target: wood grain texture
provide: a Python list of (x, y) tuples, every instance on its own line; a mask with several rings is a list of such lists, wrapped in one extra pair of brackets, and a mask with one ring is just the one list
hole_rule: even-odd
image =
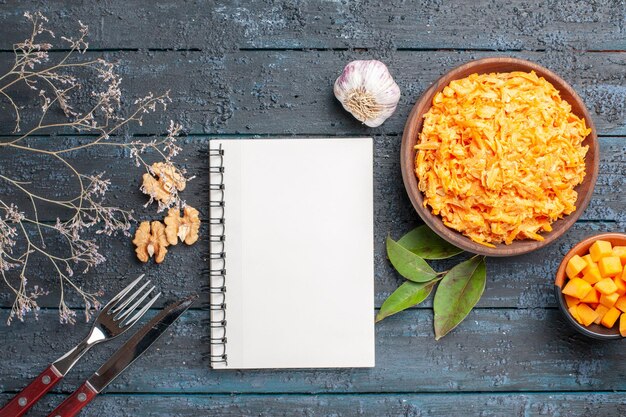
[[(146, 119), (143, 127), (133, 127), (133, 133), (162, 134), (171, 119), (180, 121), (190, 133), (224, 134), (283, 134), (346, 135), (400, 134), (413, 104), (434, 81), (450, 69), (474, 59), (496, 56), (512, 56), (539, 63), (565, 79), (580, 95), (588, 108), (600, 135), (626, 135), (626, 52), (591, 53), (576, 51), (520, 52), (432, 51), (393, 51), (384, 57), (374, 51), (241, 51), (220, 55), (199, 51), (162, 51), (86, 52), (85, 59), (103, 56), (119, 63), (125, 104), (130, 109), (135, 98), (143, 97), (150, 91), (161, 93), (169, 89), (173, 100), (167, 111)], [(398, 107), (394, 115), (378, 128), (367, 128), (345, 111), (332, 93), (332, 84), (350, 60), (380, 58), (386, 62), (402, 93)], [(22, 107), (23, 128), (27, 129), (39, 120), (39, 101), (23, 87), (8, 91), (17, 97), (17, 104)], [(9, 112), (1, 112), (0, 117), (0, 134), (11, 134), (14, 126)], [(89, 87), (78, 91), (78, 108), (91, 100)], [(0, 53), (0, 72), (10, 62), (12, 53)]]
[[(28, 29), (21, 16), (25, 10), (42, 10), (58, 36), (75, 34), (78, 18), (91, 27), (90, 47), (101, 50), (87, 53), (86, 58), (103, 56), (119, 62), (125, 106), (149, 91), (173, 90), (169, 112), (147, 119), (145, 125), (123, 134), (162, 134), (171, 118), (183, 123), (192, 136), (185, 138), (179, 161), (199, 178), (190, 183), (183, 196), (206, 217), (206, 136), (375, 136), (375, 274), (377, 307), (402, 282), (387, 261), (383, 242), (388, 232), (396, 239), (420, 223), (403, 187), (399, 164), (400, 142), (404, 123), (414, 102), (443, 72), (470, 60), (490, 56), (513, 56), (537, 62), (563, 77), (584, 99), (598, 130), (601, 156), (599, 176), (593, 199), (578, 223), (557, 242), (533, 254), (504, 259), (488, 259), (488, 286), (478, 307), (460, 327), (438, 342), (433, 341), (431, 301), (377, 324), (377, 366), (372, 369), (213, 372), (202, 358), (208, 351), (207, 311), (191, 310), (81, 415), (88, 416), (334, 416), (452, 416), (473, 414), (487, 416), (626, 415), (624, 350), (621, 342), (603, 343), (584, 338), (569, 326), (556, 307), (552, 282), (561, 257), (579, 240), (595, 232), (626, 230), (626, 42), (625, 27), (626, 3), (622, 0), (554, 1), (526, 0), (430, 1), (392, 1), (258, 0), (254, 1), (156, 0), (102, 1), (32, 0), (0, 4), (0, 72), (12, 61), (11, 44), (26, 37)], [(83, 286), (113, 294), (144, 271), (165, 294), (164, 301), (197, 291), (206, 283), (206, 240), (192, 247), (174, 247), (160, 267), (136, 262), (129, 238), (98, 239), (107, 263), (76, 279)], [(39, 320), (0, 326), (0, 403), (5, 402), (44, 367), (85, 335), (88, 325), (65, 326), (58, 324), (55, 291), (43, 300)], [(333, 96), (331, 85), (350, 59), (383, 59), (403, 91), (397, 113), (378, 129), (365, 128), (342, 109)], [(156, 216), (138, 191), (140, 170), (133, 168), (125, 152), (97, 149), (71, 156), (87, 172), (106, 171), (112, 181), (110, 201), (134, 209), (139, 220)], [(0, 169), (26, 180), (43, 179), (31, 185), (44, 194), (59, 195), (73, 185), (53, 162), (0, 152)], [(98, 367), (119, 344), (121, 340), (95, 348), (31, 414), (44, 416)], [(34, 121), (37, 102), (23, 90), (14, 90), (27, 125)], [(49, 283), (49, 266), (37, 260), (31, 283)], [(0, 288), (0, 324), (7, 315), (12, 301), (5, 287)], [(82, 140), (72, 136), (44, 136), (32, 142), (73, 143)], [(0, 135), (12, 133), (11, 118), (3, 108), (0, 114)], [(68, 215), (50, 206), (42, 215), (48, 222)], [(437, 270), (448, 269), (456, 260), (433, 263)], [(69, 304), (78, 308), (81, 301), (69, 295)], [(0, 182), (0, 196), (12, 192)], [(87, 96), (79, 96), (78, 105), (87, 105)]]
[[(105, 176), (111, 180), (110, 201), (123, 203), (123, 208), (134, 210), (136, 219), (143, 220), (154, 216), (155, 206), (143, 207), (147, 201), (146, 196), (139, 191), (141, 176), (146, 170), (134, 166), (134, 162), (128, 153), (118, 148), (106, 147), (92, 147), (66, 156), (80, 171), (90, 174), (105, 172)], [(582, 215), (582, 220), (626, 222), (626, 200), (622, 197), (626, 189), (626, 141), (621, 137), (601, 137), (599, 141), (600, 147), (600, 163), (595, 193), (590, 204)], [(401, 138), (394, 135), (374, 136), (374, 184), (376, 199), (375, 219), (381, 222), (407, 221), (413, 217), (417, 218), (404, 188), (400, 171), (400, 153)], [(77, 184), (70, 172), (61, 162), (50, 157), (12, 149), (3, 149), (0, 155), (0, 173), (21, 181), (30, 182), (27, 186), (30, 191), (51, 197), (65, 198), (77, 191)], [(189, 204), (200, 210), (202, 219), (206, 219), (208, 211), (208, 177), (207, 154), (209, 137), (190, 136), (181, 140), (182, 151), (176, 159), (178, 163), (196, 177), (189, 182), (182, 196)], [(29, 146), (48, 149), (58, 147), (76, 146), (86, 140), (72, 137), (37, 137), (26, 142)], [(14, 196), (14, 200), (26, 214), (33, 215), (28, 198), (4, 181), (0, 181), (0, 194)], [(58, 218), (67, 219), (69, 212), (56, 206), (45, 204), (45, 210), (39, 213), (41, 220), (53, 222)], [(146, 154), (146, 158), (149, 163), (157, 161), (156, 154)], [(388, 230), (401, 233), (407, 230)], [(124, 140), (117, 137), (114, 141)], [(9, 139), (0, 137), (0, 141)]]
[(38, 0), (4, 4), (0, 9), (0, 38), (12, 43), (22, 40), (14, 31), (25, 11), (39, 9), (51, 19), (50, 25), (58, 32), (68, 33), (76, 28), (75, 20), (79, 19), (90, 25), (93, 34), (91, 44), (94, 48), (176, 48), (180, 49), (237, 48), (370, 48), (384, 50), (395, 48), (441, 49), (449, 48), (498, 49), (554, 49), (571, 48), (581, 50), (625, 50), (624, 24), (626, 10), (622, 0), (566, 1), (515, 0), (498, 3), (490, 0), (447, 2), (428, 0), (417, 2), (397, 0), (382, 2), (374, 1), (272, 0), (243, 2), (234, 0), (224, 1), (187, 0), (174, 3), (169, 1), (133, 0), (121, 2), (92, 3), (87, 1)]
[[(504, 259), (488, 259), (488, 286), (479, 307), (556, 307), (551, 288), (553, 278), (561, 258), (579, 240), (593, 233), (626, 230), (626, 148), (623, 137), (604, 137), (600, 140), (601, 158), (599, 178), (593, 200), (582, 217), (585, 221), (577, 224), (556, 243), (533, 254)], [(102, 252), (108, 258), (107, 262), (83, 275), (76, 275), (77, 282), (92, 290), (102, 289), (108, 294), (115, 294), (131, 279), (142, 273), (147, 274), (166, 294), (180, 296), (196, 291), (208, 281), (203, 268), (208, 250), (208, 242), (203, 240), (191, 247), (179, 246), (171, 248), (164, 263), (157, 267), (152, 263), (142, 264), (136, 260), (130, 238), (120, 237), (116, 238), (96, 237)], [(389, 232), (396, 240), (421, 222), (406, 195), (399, 170), (400, 138), (395, 136), (380, 136), (375, 138), (374, 182), (375, 186), (375, 259), (376, 305), (380, 306), (384, 300), (400, 283), (400, 279), (387, 260), (383, 241)], [(79, 167), (89, 172), (106, 171), (112, 182), (112, 190), (107, 200), (135, 211), (135, 217), (140, 221), (163, 215), (155, 213), (155, 206), (144, 208), (146, 197), (138, 191), (141, 169), (134, 168), (128, 156), (109, 148), (85, 151), (73, 156)], [(0, 155), (0, 173), (9, 172), (26, 182), (40, 177), (40, 182), (32, 185), (33, 189), (47, 196), (63, 196), (72, 185), (53, 162), (31, 156), (20, 156), (7, 152)], [(199, 177), (190, 182), (183, 195), (189, 204), (199, 209), (206, 221), (207, 203), (206, 151), (208, 147), (208, 138), (190, 137), (183, 141), (183, 151), (179, 159), (187, 169)], [(39, 284), (51, 290), (51, 294), (40, 301), (42, 306), (55, 308), (58, 294), (45, 260), (34, 257), (32, 284)], [(53, 221), (65, 214), (48, 206), (40, 215), (46, 220)], [(77, 139), (59, 137), (37, 139), (32, 146), (43, 146), (45, 141), (53, 140), (75, 145)], [(436, 270), (445, 270), (452, 266), (455, 260), (432, 262)], [(12, 302), (7, 292), (0, 294), (0, 306), (9, 307)], [(71, 306), (78, 307), (81, 301), (70, 293), (67, 298)], [(0, 194), (7, 195), (15, 191), (0, 182)], [(28, 214), (28, 200), (17, 200)]]
[[(376, 367), (367, 369), (256, 370), (244, 371), (212, 371), (202, 356), (208, 353), (208, 346), (202, 338), (208, 336), (207, 311), (189, 311), (149, 350), (107, 388), (107, 393), (310, 393), (431, 392), (540, 391), (626, 391), (625, 368), (616, 365), (626, 361), (626, 352), (621, 341), (602, 342), (587, 338), (568, 325), (559, 309), (480, 309), (472, 311), (463, 323), (443, 339), (434, 341), (432, 326), (432, 310), (409, 310), (386, 319), (376, 326)], [(0, 367), (0, 390), (12, 393), (20, 389), (60, 352), (65, 351), (84, 334), (87, 326), (79, 324), (72, 328), (58, 324), (55, 311), (43, 311), (40, 316), (40, 326), (16, 326), (0, 328), (0, 336), (4, 341), (0, 361), (13, 365)], [(116, 340), (91, 351), (56, 388), (54, 392), (71, 392), (101, 364), (123, 340)]]
[[(464, 415), (491, 417), (565, 416), (572, 417), (588, 417), (592, 415), (620, 416), (626, 413), (626, 405), (623, 392), (609, 393), (593, 393), (577, 394), (551, 393), (462, 394), (458, 395), (442, 394), (397, 394), (285, 395), (135, 395), (105, 394), (95, 399), (91, 406), (82, 411), (81, 417), (139, 416), (162, 417), (190, 417), (205, 416), (238, 417), (312, 417), (347, 417), (356, 416), (397, 417), (437, 417), (458, 415), (461, 403)], [(37, 415), (44, 415), (63, 399), (63, 395), (51, 395), (36, 406)], [(8, 396), (0, 394), (0, 403)]]
[[(506, 259), (488, 258), (487, 263), (487, 287), (478, 304), (478, 308), (551, 308), (557, 306), (553, 291), (553, 280), (561, 258), (580, 240), (592, 234), (615, 230), (624, 229), (623, 223), (603, 222), (577, 223), (560, 241), (535, 253)], [(99, 239), (101, 250), (107, 257), (106, 263), (84, 274), (76, 275), (74, 280), (88, 290), (104, 290), (106, 299), (126, 286), (131, 279), (144, 273), (168, 297), (178, 297), (199, 291), (209, 280), (204, 266), (209, 243), (202, 239), (193, 246), (171, 248), (165, 261), (157, 267), (152, 263), (143, 264), (137, 260), (129, 238), (114, 239)], [(384, 247), (384, 240), (389, 230), (377, 227), (375, 239), (375, 303), (377, 307), (402, 283), (402, 279), (389, 264)], [(46, 262), (37, 258), (32, 265), (34, 273), (29, 282), (33, 285), (38, 284), (49, 290), (50, 294), (40, 299), (40, 306), (56, 309), (59, 295), (55, 278)], [(390, 224), (392, 236), (399, 236), (407, 230), (419, 224), (414, 213), (413, 218), (405, 223)], [(437, 271), (447, 270), (464, 257), (460, 256), (447, 261), (431, 262)], [(82, 301), (68, 290), (66, 300), (71, 307), (80, 308)], [(6, 308), (11, 307), (13, 300), (7, 291), (0, 294), (0, 306)], [(41, 326), (29, 316), (26, 327), (35, 328)], [(0, 324), (8, 317), (9, 310), (0, 310)], [(419, 308), (431, 308), (432, 299), (428, 298)], [(207, 294), (201, 294), (201, 303), (208, 300)], [(156, 306), (162, 306), (165, 301), (160, 299)], [(200, 233), (206, 233), (204, 226)]]

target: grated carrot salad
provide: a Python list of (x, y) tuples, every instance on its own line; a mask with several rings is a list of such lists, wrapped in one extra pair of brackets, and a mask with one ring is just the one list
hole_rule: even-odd
[(554, 86), (534, 73), (512, 72), (508, 73), (473, 74), (463, 79), (453, 81), (434, 97), (431, 109), (425, 114), (423, 126), (416, 149), (415, 171), (418, 178), (418, 187), (424, 194), (424, 206), (430, 206), (434, 215), (440, 215), (445, 225), (464, 234), (474, 241), (492, 247), (497, 243), (511, 244), (515, 239), (544, 240), (540, 233), (552, 231), (551, 223), (576, 210), (577, 193), (574, 188), (583, 181), (585, 174), (585, 156), (589, 148), (581, 144), (591, 131), (582, 119), (572, 113), (570, 104), (563, 100)]

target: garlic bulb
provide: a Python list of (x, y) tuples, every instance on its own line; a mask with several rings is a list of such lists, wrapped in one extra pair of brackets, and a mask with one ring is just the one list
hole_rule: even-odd
[(395, 110), (400, 97), (400, 89), (393, 79), (385, 64), (377, 60), (357, 60), (349, 63), (344, 69), (341, 75), (334, 84), (334, 93), (345, 109), (351, 113), (354, 117), (368, 126), (373, 127), (380, 126)]

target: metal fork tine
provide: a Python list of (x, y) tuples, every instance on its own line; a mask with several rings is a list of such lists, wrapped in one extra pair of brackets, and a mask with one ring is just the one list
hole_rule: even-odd
[(126, 308), (118, 313), (118, 315), (114, 317), (115, 322), (116, 321), (121, 320), (127, 317), (136, 310), (139, 305), (144, 301), (155, 288), (155, 286), (153, 286), (147, 291), (131, 306)]
[(115, 307), (122, 298), (135, 287), (138, 282), (146, 275), (142, 274), (121, 291), (107, 303), (103, 309), (103, 311), (111, 308)]
[(125, 323), (122, 324), (125, 326), (131, 326), (144, 315), (147, 311), (157, 300), (161, 295), (162, 293), (160, 292), (154, 296), (147, 304), (132, 317), (128, 319), (127, 319)]
[[(52, 368), (58, 370), (57, 376), (61, 377), (66, 374), (83, 355), (94, 345), (114, 338), (125, 332), (141, 318), (154, 304), (161, 294), (160, 292), (146, 303), (147, 297), (156, 291), (153, 285), (147, 292), (143, 291), (151, 284), (149, 280), (142, 285), (140, 281), (145, 278), (142, 274), (112, 298), (100, 311), (96, 317), (88, 336), (74, 348), (53, 363)], [(141, 308), (141, 303), (147, 304)], [(4, 415), (0, 410), (0, 415)], [(135, 314), (129, 318), (134, 312)]]
[(133, 301), (150, 283), (151, 281), (149, 280), (143, 284), (139, 289), (135, 290), (135, 292), (129, 295), (126, 300), (125, 300), (119, 305), (110, 311), (110, 314), (115, 314), (121, 311)]

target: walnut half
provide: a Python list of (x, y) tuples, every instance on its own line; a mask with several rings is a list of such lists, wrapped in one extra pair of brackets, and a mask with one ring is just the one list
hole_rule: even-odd
[(169, 244), (176, 245), (179, 239), (189, 245), (193, 244), (198, 240), (200, 223), (199, 214), (198, 210), (189, 206), (186, 206), (183, 211), (183, 217), (180, 216), (180, 212), (178, 208), (171, 208), (164, 220), (166, 226), (165, 231)]
[(163, 203), (169, 205), (174, 201), (176, 192), (184, 190), (186, 186), (186, 180), (179, 170), (170, 163), (157, 162), (151, 166), (151, 173), (145, 173), (143, 176), (143, 183), (141, 188), (142, 192)]
[(136, 253), (139, 260), (146, 263), (153, 255), (156, 263), (162, 263), (167, 252), (166, 248), (169, 244), (165, 234), (165, 227), (161, 222), (157, 221), (150, 222), (144, 221), (140, 225), (135, 234), (133, 242), (136, 246)]

